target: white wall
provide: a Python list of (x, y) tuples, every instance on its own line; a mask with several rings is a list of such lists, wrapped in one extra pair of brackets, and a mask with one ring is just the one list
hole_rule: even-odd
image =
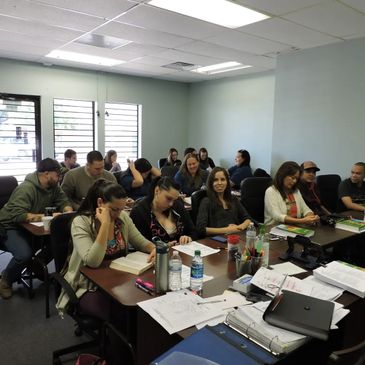
[(190, 90), (189, 107), (190, 105), (189, 132), (188, 144), (198, 149), (203, 146), (207, 148), (210, 156), (214, 159), (215, 163), (224, 167), (228, 167), (234, 164), (234, 159), (237, 149), (247, 149), (251, 155), (251, 164), (253, 168), (259, 167), (269, 171), (271, 166), (271, 152), (275, 78), (272, 71), (243, 77), (227, 78), (219, 80), (192, 84)]
[[(188, 116), (188, 95), (189, 89), (188, 85), (181, 83), (144, 78), (67, 68), (53, 67), (47, 67), (36, 64), (6, 60), (0, 60), (0, 92), (18, 94), (41, 95), (42, 149), (43, 157), (52, 156), (53, 152), (53, 98), (68, 98), (82, 100), (93, 100), (98, 102), (100, 108), (104, 101), (133, 103), (142, 105), (142, 154), (155, 165), (158, 159), (165, 156), (169, 148), (173, 146), (181, 150), (187, 145), (187, 134), (186, 123)], [(102, 139), (103, 134), (100, 133), (99, 149), (103, 152), (104, 145)], [(101, 109), (100, 116), (104, 115)]]
[(276, 73), (275, 106), (273, 130), (272, 162), (274, 170), (285, 160), (291, 159), (300, 163), (304, 160), (315, 160), (322, 170), (319, 174), (332, 173), (338, 173), (343, 177), (347, 177), (354, 162), (365, 160), (364, 138), (365, 134), (365, 39), (359, 39), (307, 50), (279, 58)]

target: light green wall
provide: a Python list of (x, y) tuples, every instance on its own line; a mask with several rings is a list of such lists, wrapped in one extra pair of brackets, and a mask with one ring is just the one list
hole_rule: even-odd
[(322, 170), (319, 174), (332, 173), (338, 173), (343, 177), (347, 177), (354, 162), (365, 160), (364, 138), (365, 134), (365, 39), (359, 39), (307, 50), (279, 58), (276, 73), (275, 106), (272, 155), (274, 169), (283, 161), (290, 159), (300, 162), (310, 159), (316, 161)]
[[(67, 98), (83, 100), (93, 100), (98, 102), (100, 115), (105, 115), (101, 109), (104, 101), (133, 103), (142, 105), (142, 154), (150, 159), (153, 164), (161, 157), (166, 156), (168, 148), (175, 146), (181, 150), (186, 146), (188, 136), (186, 126), (188, 115), (188, 85), (181, 83), (92, 71), (85, 71), (77, 69), (54, 67), (48, 67), (36, 64), (6, 60), (0, 60), (0, 92), (7, 93), (35, 95), (41, 95), (42, 145), (43, 157), (52, 156), (53, 150), (53, 132), (52, 128), (53, 112), (53, 98)], [(102, 152), (104, 148), (102, 128), (99, 128), (99, 148)]]
[(244, 77), (227, 78), (219, 80), (199, 83), (190, 85), (190, 99), (189, 104), (190, 108), (189, 125), (189, 144), (196, 148), (206, 147), (217, 165), (228, 167), (234, 164), (234, 159), (237, 149), (247, 149), (251, 155), (251, 164), (253, 168), (259, 167), (269, 171), (271, 166), (271, 152), (275, 78), (273, 72), (266, 72)]

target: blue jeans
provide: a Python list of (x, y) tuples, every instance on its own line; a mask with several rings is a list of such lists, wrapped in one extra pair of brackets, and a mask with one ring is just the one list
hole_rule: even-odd
[(5, 250), (11, 253), (13, 257), (3, 272), (3, 275), (8, 282), (11, 283), (18, 281), (20, 278), (22, 270), (25, 268), (27, 263), (31, 260), (32, 254), (31, 243), (31, 239), (27, 233), (20, 230), (7, 230), (7, 239), (3, 242), (3, 246), (5, 246)]

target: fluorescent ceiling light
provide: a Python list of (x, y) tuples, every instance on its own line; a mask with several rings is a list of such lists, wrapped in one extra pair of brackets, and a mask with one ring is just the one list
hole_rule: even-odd
[(197, 68), (191, 72), (195, 72), (208, 75), (231, 71), (246, 68), (253, 67), (249, 65), (245, 65), (237, 62), (232, 61), (230, 62), (226, 62), (224, 63), (207, 66)]
[(94, 64), (104, 66), (114, 66), (120, 64), (125, 63), (125, 61), (114, 59), (95, 56), (80, 53), (58, 50), (54, 50), (47, 54), (46, 57), (77, 62), (82, 63)]
[(148, 4), (185, 15), (230, 28), (236, 28), (269, 18), (269, 16), (263, 14), (226, 0), (151, 0)]

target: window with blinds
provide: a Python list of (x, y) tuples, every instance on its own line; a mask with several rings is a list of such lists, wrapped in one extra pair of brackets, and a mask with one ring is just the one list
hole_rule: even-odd
[(36, 162), (41, 159), (41, 145), (40, 108), (40, 96), (34, 96), (4, 94), (0, 94), (0, 172), (1, 176), (11, 175), (16, 177), (19, 183), (22, 182), (27, 174), (36, 170)]
[(124, 171), (128, 166), (126, 160), (128, 159), (136, 160), (138, 157), (140, 131), (140, 110), (141, 106), (132, 104), (116, 103), (105, 103), (105, 153), (109, 150), (115, 150), (118, 155), (118, 161)]
[(54, 114), (53, 118), (54, 128), (54, 143), (55, 159), (61, 162), (64, 160), (64, 152), (68, 149), (72, 149), (76, 151), (79, 165), (84, 165), (86, 161), (86, 154), (94, 149), (95, 143), (95, 135), (94, 131), (95, 119), (95, 103), (92, 101), (87, 101), (60, 99), (54, 99)]

